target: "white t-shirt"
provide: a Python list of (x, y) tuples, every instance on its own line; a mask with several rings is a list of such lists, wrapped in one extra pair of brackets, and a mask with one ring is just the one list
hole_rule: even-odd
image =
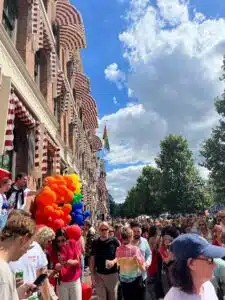
[(10, 267), (12, 271), (14, 273), (22, 271), (24, 272), (23, 277), (24, 282), (27, 283), (33, 283), (37, 277), (37, 271), (43, 268), (46, 268), (48, 263), (47, 260), (46, 256), (41, 247), (37, 242), (33, 242), (32, 244), (33, 248), (27, 251), (18, 261), (14, 262), (10, 262)]
[(203, 295), (199, 296), (201, 295), (194, 294), (190, 295), (186, 293), (185, 293), (178, 288), (172, 287), (167, 294), (164, 299), (165, 300), (218, 300), (215, 290), (211, 282), (209, 281), (207, 281), (207, 282), (203, 284)]
[(19, 300), (19, 299), (16, 288), (16, 282), (14, 276), (11, 271), (9, 265), (4, 261), (0, 261), (0, 299), (6, 299), (15, 300)]

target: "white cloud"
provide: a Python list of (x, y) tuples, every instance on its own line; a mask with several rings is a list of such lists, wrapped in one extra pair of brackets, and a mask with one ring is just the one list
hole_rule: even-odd
[(159, 8), (160, 15), (165, 23), (166, 24), (167, 23), (172, 26), (174, 26), (188, 21), (189, 20), (188, 13), (187, 1), (169, 0), (157, 0), (157, 4)]
[(188, 140), (197, 159), (200, 143), (209, 135), (211, 129), (216, 123), (218, 119), (214, 109), (214, 98), (222, 93), (225, 84), (219, 81), (223, 56), (225, 49), (225, 30), (220, 30), (225, 27), (225, 20), (221, 18), (207, 18), (195, 8), (189, 6), (187, 1), (177, 0), (156, 0), (157, 6), (153, 6), (149, 0), (130, 0), (130, 7), (127, 13), (127, 29), (119, 35), (124, 51), (123, 56), (129, 64), (129, 71), (126, 77), (116, 64), (115, 70), (122, 72), (126, 87), (128, 91), (132, 91), (132, 98), (137, 99), (137, 103), (125, 107), (112, 114), (104, 117), (100, 122), (100, 126), (107, 119), (110, 136), (111, 152), (107, 158), (111, 164), (148, 163), (158, 153), (160, 140), (170, 133), (184, 135)]
[(130, 99), (133, 95), (133, 90), (129, 88), (128, 89), (128, 96)]
[(115, 202), (119, 203), (123, 202), (126, 198), (127, 192), (135, 183), (137, 178), (141, 173), (142, 169), (145, 166), (141, 164), (140, 165), (134, 166), (130, 166), (125, 168), (115, 169), (107, 173), (107, 186), (109, 191), (113, 197)]
[(114, 96), (113, 98), (113, 102), (116, 106), (118, 103), (117, 98)]
[(116, 84), (119, 89), (122, 89), (123, 85), (123, 83), (125, 80), (125, 74), (119, 69), (117, 64), (116, 63), (112, 63), (104, 70), (105, 78), (110, 81), (116, 83)]
[(209, 170), (206, 168), (198, 165), (197, 167), (200, 175), (204, 180), (208, 180), (209, 176)]
[[(107, 158), (111, 164), (134, 163), (143, 162), (147, 163), (152, 160), (152, 158), (158, 146), (158, 139), (164, 138), (167, 128), (166, 122), (159, 117), (157, 113), (145, 110), (142, 104), (129, 104), (127, 107), (120, 109), (115, 113), (105, 116), (99, 120), (99, 131), (102, 132), (105, 125), (107, 123), (111, 152), (107, 156)], [(148, 140), (151, 135), (152, 141)], [(150, 143), (152, 147), (149, 147)]]

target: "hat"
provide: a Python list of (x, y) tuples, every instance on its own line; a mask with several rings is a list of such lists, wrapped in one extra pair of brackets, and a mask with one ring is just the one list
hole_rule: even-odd
[(225, 257), (225, 249), (224, 247), (214, 246), (210, 244), (202, 237), (196, 234), (184, 234), (175, 239), (174, 241), (171, 245), (171, 250), (174, 255), (176, 260), (186, 260), (189, 258), (196, 258), (202, 255), (211, 258), (221, 258)]

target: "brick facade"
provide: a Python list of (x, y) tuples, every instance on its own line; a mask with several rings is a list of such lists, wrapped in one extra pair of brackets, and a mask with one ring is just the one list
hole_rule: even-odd
[[(85, 95), (89, 96), (89, 90), (80, 83), (79, 98), (76, 89), (73, 85), (72, 75), (74, 71), (83, 75), (83, 70), (79, 48), (71, 49), (70, 40), (66, 40), (68, 33), (64, 35), (67, 19), (62, 25), (58, 22), (58, 26), (63, 26), (63, 29), (58, 36), (59, 40), (56, 44), (60, 46), (58, 50), (56, 46), (51, 24), (56, 24), (57, 20), (57, 14), (60, 13), (60, 6), (57, 12), (56, 1), (44, 0), (36, 0), (39, 5), (38, 12), (38, 16), (32, 15), (33, 11), (34, 0), (29, 1), (25, 0), (15, 0), (18, 11), (18, 15), (14, 44), (28, 71), (31, 77), (35, 82), (48, 107), (48, 112), (54, 120), (57, 132), (63, 148), (62, 154), (69, 152), (72, 157), (71, 161), (75, 161), (78, 171), (88, 188), (84, 201), (97, 201), (96, 196), (96, 185), (97, 181), (95, 173), (97, 169), (97, 162), (96, 151), (100, 149), (94, 149), (90, 137), (96, 134), (91, 123), (94, 117), (97, 125), (97, 115), (92, 116), (89, 121), (87, 113), (82, 114), (82, 101), (85, 101)], [(80, 22), (81, 18), (77, 15), (71, 16), (67, 21), (76, 22)], [(4, 0), (0, 0), (0, 22), (2, 23), (3, 10)], [(62, 83), (59, 77), (54, 78), (54, 71), (58, 74), (63, 71)], [(85, 39), (78, 41), (77, 45), (83, 46)], [(54, 53), (59, 54), (55, 62), (52, 58)], [(32, 111), (31, 113), (38, 119), (37, 111)], [(57, 94), (57, 108), (55, 107), (54, 100)], [(69, 165), (66, 160), (66, 154), (62, 162)], [(81, 24), (73, 28), (83, 28)], [(35, 182), (35, 178), (30, 177), (31, 182)], [(80, 93), (84, 91), (84, 95), (80, 98)], [(58, 0), (57, 5), (60, 1), (67, 4), (62, 0)], [(94, 209), (95, 205), (88, 205)], [(96, 113), (90, 110), (91, 115)], [(67, 28), (72, 28), (69, 23)], [(52, 136), (53, 140), (58, 136)], [(89, 97), (86, 101), (91, 101)], [(34, 19), (39, 17), (38, 21)], [(68, 167), (73, 168), (72, 166), (68, 165)], [(66, 46), (70, 46), (70, 49)]]

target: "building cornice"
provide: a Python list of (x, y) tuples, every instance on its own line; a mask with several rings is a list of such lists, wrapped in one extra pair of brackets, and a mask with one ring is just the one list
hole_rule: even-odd
[(77, 166), (74, 162), (72, 157), (65, 148), (66, 148), (61, 139), (58, 138), (58, 131), (59, 125), (56, 119), (50, 110), (45, 99), (31, 76), (28, 71), (23, 61), (15, 47), (4, 28), (0, 23), (0, 64), (4, 75), (10, 77), (13, 85), (18, 92), (22, 97), (22, 99), (25, 104), (41, 123), (44, 123), (46, 128), (48, 132), (56, 142), (60, 149), (60, 154), (63, 159), (67, 156), (67, 160), (70, 166), (77, 170)]

